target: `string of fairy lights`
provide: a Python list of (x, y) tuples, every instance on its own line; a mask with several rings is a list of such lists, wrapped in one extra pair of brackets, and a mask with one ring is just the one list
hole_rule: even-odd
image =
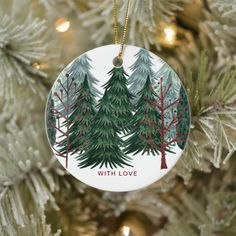
[[(176, 30), (174, 26), (175, 25), (169, 25), (165, 27), (163, 31), (164, 35), (164, 39), (166, 44), (174, 45), (174, 44), (176, 40)], [(55, 28), (58, 32), (63, 33), (69, 30), (69, 29), (71, 25), (69, 20), (64, 18), (60, 18), (55, 21)]]

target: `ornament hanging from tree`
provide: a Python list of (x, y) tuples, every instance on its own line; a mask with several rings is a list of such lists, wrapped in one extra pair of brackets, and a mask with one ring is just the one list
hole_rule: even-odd
[(46, 109), (46, 125), (49, 142), (60, 163), (75, 177), (87, 184), (100, 189), (112, 191), (126, 191), (138, 189), (146, 186), (156, 181), (166, 174), (175, 164), (182, 154), (188, 136), (190, 124), (190, 111), (186, 93), (176, 73), (160, 58), (144, 49), (132, 46), (126, 46), (123, 58), (123, 64), (115, 67), (112, 62), (116, 55), (120, 45), (109, 45), (94, 49), (84, 54), (73, 61), (61, 72), (50, 92)]

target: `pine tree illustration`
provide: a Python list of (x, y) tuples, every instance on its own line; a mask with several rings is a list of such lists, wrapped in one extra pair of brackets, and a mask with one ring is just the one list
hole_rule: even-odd
[(168, 64), (161, 60), (162, 64), (163, 63), (160, 69), (156, 72), (154, 76), (157, 77), (166, 77), (166, 79), (169, 75), (169, 73), (171, 73), (171, 77), (174, 79), (172, 80), (178, 82), (179, 79), (177, 74), (176, 73)]
[[(94, 86), (98, 83), (98, 81), (90, 71), (92, 68), (91, 63), (91, 59), (86, 55), (88, 54), (83, 54), (83, 55), (73, 61), (71, 65), (70, 64), (66, 72), (66, 76), (71, 79), (72, 78), (74, 79), (76, 86), (74, 89), (77, 91), (77, 88), (79, 88), (84, 79), (86, 75), (91, 91), (94, 96), (101, 96), (101, 95), (100, 91)], [(75, 102), (76, 98), (77, 97), (73, 95), (76, 93), (72, 93), (70, 97), (70, 102), (71, 102), (70, 106), (73, 106)], [(65, 114), (65, 110), (61, 103), (57, 108), (62, 114)], [(66, 86), (66, 80), (62, 85)], [(63, 102), (65, 98), (63, 98)]]
[(54, 100), (52, 98), (51, 94), (49, 95), (48, 104), (46, 110), (46, 121), (47, 133), (51, 146), (53, 146), (55, 144), (56, 140), (56, 128), (55, 130), (56, 122), (56, 118), (54, 112)]
[(166, 79), (163, 82), (163, 88), (166, 88), (170, 83), (174, 85), (173, 86), (172, 90), (173, 90), (172, 94), (176, 93), (175, 94), (175, 96), (178, 97), (178, 91), (180, 87), (178, 75), (176, 73), (167, 63), (163, 62), (162, 66), (161, 67), (154, 75), (154, 77), (157, 79), (153, 82), (155, 82), (153, 86), (155, 91), (157, 90), (155, 89), (159, 89), (160, 85), (160, 79), (161, 77)]
[[(135, 95), (141, 90), (146, 82), (147, 77), (149, 74), (152, 83), (153, 81), (154, 72), (152, 69), (153, 64), (152, 61), (153, 58), (152, 57), (148, 51), (144, 49), (140, 49), (136, 54), (135, 57), (137, 58), (135, 62), (130, 68), (133, 72), (129, 78), (130, 91)], [(134, 99), (136, 102), (138, 99), (137, 95)]]
[[(96, 112), (94, 107), (95, 105), (95, 100), (88, 82), (87, 75), (85, 75), (85, 79), (84, 80), (81, 84), (76, 96), (77, 96), (76, 102), (72, 108), (73, 111), (69, 117), (67, 121), (70, 125), (69, 132), (69, 140), (70, 146), (68, 151), (71, 152), (83, 151), (84, 148), (90, 143), (88, 134), (89, 134)], [(60, 152), (63, 154), (67, 151), (66, 148), (67, 139), (65, 139), (60, 142), (61, 147)]]
[(108, 74), (112, 76), (111, 77), (108, 82), (104, 85), (104, 89), (108, 91), (109, 99), (113, 107), (113, 111), (114, 121), (115, 125), (119, 128), (119, 130), (125, 133), (126, 132), (131, 128), (131, 124), (129, 121), (132, 117), (132, 111), (134, 111), (134, 107), (131, 102), (133, 98), (133, 96), (129, 91), (127, 87), (127, 81), (126, 77), (127, 75), (124, 70), (123, 67), (118, 68), (114, 67)]
[(140, 152), (149, 154), (152, 153), (153, 155), (158, 153), (158, 147), (160, 147), (160, 134), (156, 127), (157, 125), (161, 130), (160, 119), (160, 115), (156, 108), (153, 104), (156, 100), (156, 97), (150, 81), (150, 77), (148, 74), (146, 81), (142, 90), (138, 94), (140, 98), (136, 106), (136, 112), (132, 118), (132, 122), (134, 125), (128, 135), (132, 135), (125, 141), (125, 147), (124, 152), (127, 154), (132, 153), (136, 154)]
[(92, 94), (94, 94), (94, 96), (98, 96), (101, 95), (100, 91), (97, 90), (95, 86), (98, 82), (98, 81), (90, 71), (92, 68), (91, 63), (90, 65), (91, 60), (88, 56), (87, 54), (83, 54), (72, 63), (70, 67), (67, 71), (66, 73), (70, 75), (69, 76), (74, 78), (78, 86), (84, 81), (85, 76), (88, 76), (85, 78), (87, 78), (89, 85), (91, 89)]
[(187, 98), (186, 93), (183, 87), (181, 87), (180, 92), (180, 100), (177, 109), (177, 114), (183, 118), (178, 122), (177, 127), (178, 136), (182, 136), (183, 138), (183, 140), (179, 140), (177, 143), (180, 148), (183, 149), (185, 145), (188, 135), (189, 131), (190, 119), (190, 113), (188, 105), (188, 101)]
[(113, 168), (128, 166), (133, 166), (129, 163), (131, 159), (124, 154), (122, 150), (124, 144), (123, 140), (118, 136), (123, 130), (127, 128), (126, 124), (132, 116), (132, 111), (131, 113), (132, 106), (130, 102), (131, 96), (126, 86), (126, 79), (124, 70), (121, 66), (121, 68), (115, 68), (108, 74), (112, 75), (109, 81), (105, 85), (105, 91), (103, 97), (99, 101), (98, 106), (98, 111), (95, 117), (93, 125), (89, 137), (92, 141), (83, 154), (76, 159), (80, 161), (78, 166), (81, 168), (89, 167), (93, 168), (97, 166), (100, 168), (103, 166)]

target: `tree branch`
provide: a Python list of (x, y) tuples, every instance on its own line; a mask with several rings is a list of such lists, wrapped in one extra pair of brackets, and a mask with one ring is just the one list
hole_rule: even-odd
[(65, 104), (58, 94), (58, 93), (53, 94), (58, 98), (66, 110), (68, 109), (68, 105), (67, 107)]
[(172, 86), (172, 84), (169, 84), (169, 85), (163, 96), (165, 98), (169, 92), (169, 91)]
[(166, 110), (171, 107), (175, 105), (175, 104), (179, 102), (179, 98), (177, 99), (173, 102), (167, 106), (163, 108), (165, 109), (163, 110)]
[(52, 106), (51, 107), (51, 103), (49, 107), (54, 111), (54, 115), (57, 114), (64, 118), (65, 119), (67, 118), (59, 111)]
[(61, 80), (58, 80), (58, 82), (66, 93), (67, 95), (68, 93), (68, 91), (67, 90), (62, 83)]
[(55, 126), (53, 127), (56, 129), (61, 133), (66, 136), (67, 136), (67, 133), (66, 133), (57, 127)]

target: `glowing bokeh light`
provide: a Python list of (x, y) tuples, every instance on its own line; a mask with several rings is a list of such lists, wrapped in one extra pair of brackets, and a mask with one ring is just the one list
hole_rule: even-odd
[(61, 19), (56, 20), (55, 25), (57, 31), (60, 32), (66, 32), (70, 27), (70, 21), (67, 20), (63, 18), (59, 18)]

